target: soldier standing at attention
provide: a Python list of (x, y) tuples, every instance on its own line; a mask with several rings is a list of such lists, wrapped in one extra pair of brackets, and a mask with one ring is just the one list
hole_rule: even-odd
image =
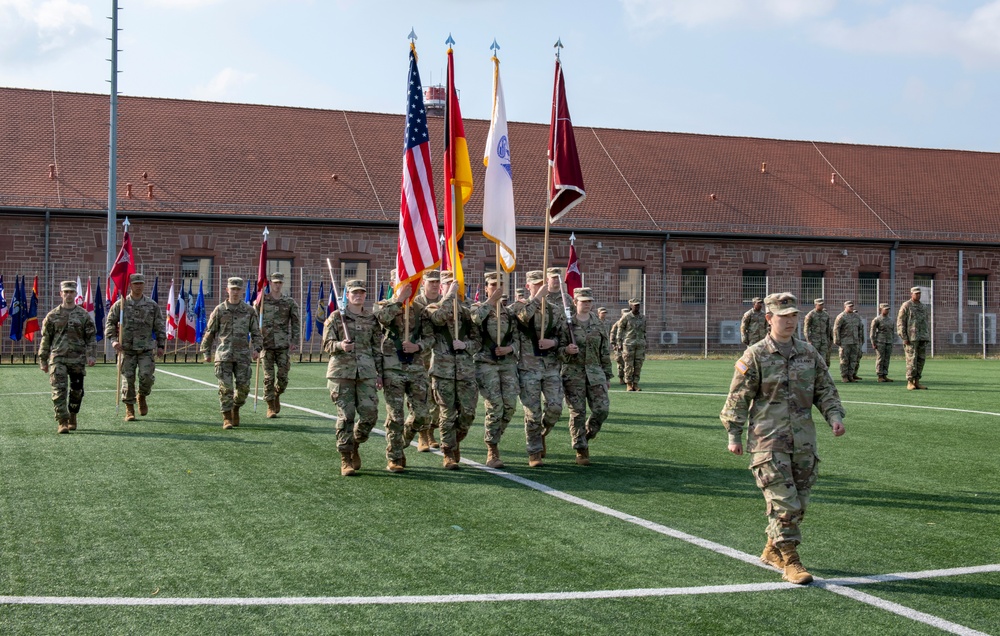
[[(418, 433), (418, 452), (428, 452), (433, 449), (437, 449), (441, 446), (434, 436), (434, 430), (439, 427), (440, 412), (430, 387), (430, 377), (429, 373), (432, 355), (431, 346), (420, 351), (419, 358), (427, 376), (427, 417), (425, 426)], [(439, 271), (426, 271), (421, 282), (421, 291), (414, 299), (411, 306), (411, 319), (417, 315), (421, 315), (428, 304), (439, 302), (441, 298), (440, 288), (441, 280)]]
[(836, 388), (825, 364), (812, 346), (794, 338), (798, 322), (798, 313), (795, 296), (789, 293), (769, 295), (765, 300), (770, 331), (764, 340), (748, 348), (736, 365), (728, 397), (720, 417), (728, 433), (728, 451), (739, 456), (744, 453), (742, 434), (747, 429), (746, 451), (750, 454), (750, 468), (767, 504), (767, 542), (760, 561), (783, 570), (783, 579), (796, 584), (807, 584), (814, 578), (801, 564), (796, 547), (801, 541), (800, 525), (808, 503), (810, 492), (817, 479), (816, 429), (812, 417), (812, 407), (816, 406), (830, 425), (834, 436), (844, 435), (844, 411)]
[(547, 271), (547, 289), (546, 304), (551, 304), (552, 307), (563, 321), (568, 319), (567, 311), (562, 294), (562, 270), (557, 267), (550, 267)]
[[(574, 291), (575, 314), (560, 341), (561, 374), (566, 400), (570, 410), (570, 420), (569, 424), (572, 446), (576, 452), (576, 464), (590, 466), (589, 441), (596, 437), (609, 413), (609, 397), (608, 392), (612, 375), (609, 341), (603, 327), (590, 311), (593, 301), (591, 288), (581, 287)], [(586, 417), (588, 404), (590, 408), (590, 416)]]
[(620, 341), (621, 335), (621, 319), (630, 312), (628, 308), (622, 308), (621, 313), (621, 318), (611, 326), (609, 337), (610, 345), (612, 349), (612, 353), (618, 372), (619, 383), (625, 386), (624, 371), (625, 368), (623, 354), (623, 347)]
[(297, 351), (300, 334), (300, 321), (298, 304), (290, 297), (282, 294), (284, 274), (274, 271), (270, 276), (270, 293), (262, 295), (260, 308), (263, 312), (261, 331), (263, 342), (264, 396), (268, 406), (266, 418), (275, 418), (280, 411), (280, 395), (287, 389), (290, 366), (290, 352)]
[(61, 286), (62, 303), (47, 314), (43, 321), (39, 346), (39, 365), (42, 371), (49, 374), (58, 434), (66, 433), (77, 428), (77, 418), (84, 394), (84, 380), (87, 366), (93, 366), (96, 361), (96, 327), (94, 321), (82, 307), (76, 305), (77, 286), (75, 281), (62, 281)]
[[(383, 389), (387, 412), (385, 423), (387, 446), (388, 471), (401, 473), (406, 464), (404, 451), (418, 433), (423, 437), (428, 430), (428, 399), (429, 387), (428, 376), (422, 360), (422, 354), (433, 346), (433, 334), (428, 320), (411, 305), (409, 315), (409, 333), (406, 332), (405, 305), (410, 296), (411, 287), (406, 283), (393, 298), (377, 303), (373, 312), (382, 327), (382, 332), (380, 349), (383, 369)], [(396, 270), (392, 270), (391, 279), (396, 283)], [(420, 450), (427, 450), (425, 436)]]
[[(521, 345), (518, 366), (520, 389), (519, 397), (523, 407), (526, 444), (530, 467), (541, 467), (546, 453), (545, 438), (561, 417), (564, 394), (560, 372), (561, 366), (557, 354), (560, 335), (566, 325), (564, 315), (559, 314), (547, 301), (548, 292), (544, 280), (544, 273), (540, 270), (533, 270), (526, 273), (526, 287), (530, 299), (515, 304), (515, 313), (521, 335)], [(544, 311), (544, 332), (542, 325), (542, 297), (546, 299)]]
[(742, 316), (740, 330), (742, 343), (746, 346), (750, 346), (763, 339), (767, 333), (767, 324), (763, 310), (763, 299), (756, 297), (752, 301), (753, 303), (752, 308)]
[(833, 334), (829, 313), (825, 311), (825, 300), (817, 297), (814, 301), (814, 309), (806, 315), (804, 323), (804, 335), (807, 342), (812, 345), (820, 354), (829, 368), (830, 362), (830, 353)]
[(893, 382), (887, 375), (895, 336), (893, 322), (889, 315), (890, 305), (882, 302), (879, 306), (880, 314), (871, 322), (869, 338), (872, 346), (876, 353), (876, 362), (877, 382)]
[(916, 286), (911, 288), (911, 299), (903, 303), (897, 316), (896, 331), (903, 341), (907, 367), (906, 371), (909, 390), (927, 389), (920, 381), (925, 361), (925, 353), (927, 344), (930, 340), (930, 326), (927, 305), (921, 303), (921, 288)]
[[(373, 314), (365, 311), (366, 288), (361, 280), (353, 279), (346, 282), (348, 304), (346, 308), (339, 308), (329, 316), (324, 326), (323, 348), (330, 356), (326, 375), (332, 401), (336, 404), (338, 415), (336, 425), (337, 447), (341, 457), (341, 476), (351, 476), (361, 468), (360, 445), (367, 441), (376, 423), (379, 403), (377, 391), (382, 389), (383, 362), (380, 349), (381, 329)], [(388, 471), (402, 472), (402, 465), (389, 462)]]
[(637, 298), (629, 299), (630, 311), (621, 318), (618, 337), (618, 342), (622, 346), (624, 367), (624, 377), (628, 391), (640, 391), (639, 382), (646, 351), (646, 318), (640, 312), (641, 301)]
[(862, 356), (861, 346), (864, 341), (864, 323), (855, 311), (853, 301), (845, 301), (843, 312), (837, 316), (833, 328), (833, 342), (840, 347), (840, 369), (843, 382), (855, 382), (863, 379), (856, 375)]
[[(144, 275), (134, 273), (130, 278), (130, 294), (117, 300), (110, 308), (107, 317), (104, 336), (109, 339), (115, 351), (121, 355), (121, 371), (124, 381), (121, 391), (126, 410), (124, 421), (135, 421), (136, 385), (136, 372), (138, 372), (138, 394), (139, 414), (144, 417), (148, 412), (147, 398), (154, 383), (155, 361), (153, 351), (155, 346), (157, 356), (163, 356), (166, 341), (165, 322), (162, 310), (159, 305), (144, 295)], [(124, 304), (124, 320), (120, 322)]]
[(486, 466), (493, 468), (503, 468), (505, 464), (501, 461), (498, 445), (515, 412), (519, 387), (517, 351), (517, 329), (515, 316), (501, 303), (502, 286), (497, 271), (485, 274), (487, 299), (471, 308), (472, 321), (480, 331), (482, 346), (475, 356), (476, 380), (485, 405), (484, 440), (488, 450)]
[(257, 312), (243, 300), (244, 282), (242, 278), (234, 277), (228, 279), (228, 298), (213, 310), (208, 320), (201, 345), (206, 363), (213, 363), (213, 345), (218, 338), (218, 347), (214, 353), (215, 374), (219, 382), (220, 405), (223, 417), (223, 430), (238, 427), (240, 423), (239, 409), (245, 402), (250, 389), (250, 382), (252, 375), (252, 362), (257, 360), (262, 346), (262, 339), (259, 329)]
[(605, 330), (606, 336), (610, 337), (610, 329), (611, 325), (607, 317), (608, 310), (604, 307), (599, 307), (597, 310), (597, 317), (602, 326)]
[[(457, 285), (452, 272), (447, 270), (440, 273), (444, 294), (439, 302), (429, 304), (425, 310), (425, 317), (433, 324), (434, 340), (430, 372), (432, 390), (440, 412), (441, 448), (444, 456), (443, 465), (445, 469), (454, 470), (459, 468), (461, 459), (460, 444), (467, 435), (475, 418), (478, 401), (478, 392), (474, 357), (480, 348), (480, 331), (472, 321), (469, 308), (457, 299)], [(458, 303), (458, 325), (456, 338), (454, 312)]]

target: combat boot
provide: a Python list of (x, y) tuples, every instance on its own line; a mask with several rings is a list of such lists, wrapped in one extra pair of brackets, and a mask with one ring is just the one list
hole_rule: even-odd
[(856, 375), (852, 376), (852, 381), (856, 382), (858, 381), (862, 381), (863, 379)]
[(926, 390), (929, 388), (920, 383), (919, 380), (914, 381), (914, 383), (915, 388), (917, 389), (922, 390)]
[(853, 382), (853, 380), (847, 376), (842, 376), (842, 382), (846, 383)]
[(893, 382), (894, 380), (890, 378), (886, 375), (887, 376), (883, 376), (885, 382)]
[(789, 541), (781, 543), (777, 546), (783, 558), (783, 579), (794, 584), (803, 585), (813, 582), (813, 577), (802, 565), (795, 544)]
[(456, 470), (459, 468), (459, 464), (455, 459), (451, 450), (443, 450), (443, 465), (444, 469), (449, 470)]
[(360, 446), (360, 442), (355, 439), (354, 447), (351, 453), (351, 459), (352, 467), (356, 470), (360, 470), (362, 464), (359, 450)]
[(271, 419), (275, 418), (277, 414), (274, 403), (276, 399), (267, 400), (267, 407), (266, 418)]
[(77, 429), (77, 413), (70, 413), (69, 418), (67, 425), (68, 429), (72, 431)]
[(912, 380), (908, 380), (907, 387), (908, 390), (917, 390), (917, 386), (916, 385)]
[(70, 430), (68, 424), (68, 420), (57, 420), (57, 434), (67, 434)]
[(627, 382), (626, 384), (627, 388), (626, 390), (629, 392), (635, 391), (633, 384), (631, 382)]
[(488, 451), (486, 466), (491, 468), (500, 469), (505, 467), (505, 466), (501, 459), (497, 445), (487, 443)]
[(139, 416), (146, 416), (148, 413), (148, 405), (146, 401), (146, 397), (143, 395), (138, 395)]
[(341, 461), (341, 476), (352, 476), (356, 474), (356, 472), (352, 464), (352, 453), (349, 451), (340, 451)]
[(633, 385), (633, 390), (636, 391), (640, 391), (642, 390), (640, 386), (639, 387), (638, 382), (634, 382)]
[(134, 404), (126, 403), (125, 405), (126, 409), (126, 413), (123, 421), (130, 422), (135, 421), (136, 419), (134, 407)]
[(273, 406), (274, 413), (276, 414), (280, 413), (281, 407), (280, 399), (279, 398), (280, 392), (277, 392), (273, 400), (274, 405)]
[(542, 457), (540, 453), (530, 453), (528, 465), (533, 468), (538, 467), (544, 466), (544, 462), (542, 461)]
[(399, 473), (404, 472), (405, 463), (405, 459), (400, 460), (390, 459), (387, 466), (387, 471), (395, 473)]
[(418, 444), (417, 448), (418, 452), (428, 452), (431, 450), (430, 443), (430, 437), (431, 435), (430, 430), (420, 430), (418, 433)]
[(879, 375), (877, 378), (877, 382), (879, 383), (883, 383), (887, 382), (886, 377), (883, 375)]
[(234, 428), (240, 426), (240, 411), (241, 405), (234, 405), (232, 412), (232, 423)]
[(771, 538), (768, 537), (764, 550), (760, 558), (761, 562), (776, 568), (780, 570), (784, 568), (784, 560), (781, 553), (774, 544)]
[(576, 464), (583, 466), (589, 466), (591, 462), (589, 458), (589, 449), (583, 448), (585, 449), (576, 449)]
[(222, 412), (223, 418), (223, 422), (222, 429), (228, 430), (233, 428), (232, 415), (232, 410)]
[(432, 428), (427, 430), (428, 442), (430, 449), (439, 449), (441, 445), (434, 437), (434, 428)]

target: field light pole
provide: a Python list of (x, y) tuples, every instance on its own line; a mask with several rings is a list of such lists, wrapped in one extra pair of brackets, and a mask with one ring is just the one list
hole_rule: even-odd
[[(117, 0), (112, 0), (112, 14), (110, 18), (112, 25), (110, 41), (111, 45), (110, 111), (109, 136), (109, 162), (108, 195), (106, 275), (109, 275), (116, 259), (117, 249), (116, 195), (117, 169), (117, 133), (118, 87), (117, 81), (118, 69), (118, 15), (119, 9)], [(105, 355), (109, 350), (109, 343), (105, 341)], [(127, 290), (121, 290), (123, 298)]]

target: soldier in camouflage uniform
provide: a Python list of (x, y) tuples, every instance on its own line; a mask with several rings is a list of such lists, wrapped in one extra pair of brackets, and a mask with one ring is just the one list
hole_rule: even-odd
[(824, 359), (828, 369), (830, 364), (830, 358), (831, 344), (833, 340), (833, 331), (829, 313), (825, 311), (825, 300), (817, 297), (814, 301), (814, 309), (806, 315), (804, 323), (804, 334), (806, 341), (814, 347)]
[(906, 372), (909, 390), (927, 389), (920, 381), (925, 361), (926, 347), (930, 340), (930, 332), (929, 313), (926, 305), (921, 302), (921, 288), (917, 286), (911, 288), (911, 299), (902, 304), (897, 316), (896, 331), (903, 341), (907, 367)]
[(623, 347), (620, 341), (621, 337), (621, 319), (630, 312), (628, 308), (622, 308), (621, 313), (621, 317), (610, 327), (609, 339), (613, 357), (617, 370), (620, 385), (626, 385), (624, 377), (624, 366)]
[(608, 312), (605, 307), (599, 307), (597, 310), (597, 317), (599, 321), (604, 328), (606, 333), (606, 335), (610, 336), (610, 330), (611, 324), (607, 316)]
[[(377, 391), (382, 389), (383, 361), (381, 350), (381, 329), (372, 312), (365, 311), (366, 288), (361, 280), (353, 279), (346, 282), (348, 307), (335, 310), (328, 318), (324, 327), (323, 348), (330, 356), (326, 375), (332, 401), (336, 404), (338, 415), (336, 425), (337, 447), (341, 457), (341, 476), (351, 476), (361, 468), (360, 445), (367, 441), (376, 423), (379, 403)], [(387, 469), (393, 472), (402, 472), (403, 465), (390, 462)]]
[[(425, 317), (431, 322), (434, 334), (434, 341), (430, 371), (432, 391), (440, 411), (441, 446), (444, 468), (451, 470), (459, 468), (461, 458), (460, 445), (468, 433), (475, 418), (478, 401), (478, 390), (474, 357), (481, 348), (481, 331), (473, 322), (468, 306), (457, 298), (457, 284), (451, 271), (443, 271), (441, 275), (441, 282), (444, 293), (440, 301), (428, 305), (425, 309)], [(456, 337), (455, 307), (458, 303), (458, 324)]]
[(244, 280), (237, 277), (228, 278), (227, 300), (217, 306), (210, 315), (201, 345), (206, 364), (213, 362), (213, 345), (218, 339), (218, 347), (214, 353), (214, 370), (219, 383), (220, 406), (223, 417), (223, 430), (240, 426), (239, 410), (246, 400), (249, 392), (252, 373), (252, 362), (257, 360), (262, 347), (262, 340), (259, 328), (257, 312), (243, 300)]
[(557, 355), (559, 341), (566, 324), (563, 316), (546, 301), (543, 315), (542, 298), (548, 298), (542, 270), (533, 270), (526, 273), (526, 287), (529, 296), (528, 300), (516, 302), (512, 308), (517, 319), (520, 336), (520, 353), (518, 363), (520, 390), (519, 396), (524, 412), (526, 444), (530, 467), (541, 467), (546, 453), (545, 438), (561, 417), (564, 394), (560, 374), (561, 365)]
[(550, 267), (547, 271), (547, 287), (546, 304), (550, 304), (560, 317), (564, 317), (573, 311), (571, 306), (568, 311), (562, 293), (562, 269), (557, 267)]
[(66, 433), (77, 428), (77, 418), (84, 394), (84, 380), (87, 366), (93, 366), (96, 361), (96, 325), (85, 309), (76, 305), (77, 286), (75, 281), (62, 281), (61, 286), (62, 303), (46, 315), (43, 321), (39, 346), (39, 365), (42, 371), (49, 374), (52, 391), (52, 398), (58, 434)]
[(860, 317), (855, 311), (853, 301), (845, 301), (844, 306), (844, 311), (836, 317), (833, 328), (833, 342), (840, 347), (840, 370), (843, 382), (854, 382), (863, 380), (856, 375), (863, 354), (861, 348), (864, 341), (864, 323)]
[(475, 356), (477, 386), (484, 399), (485, 412), (484, 438), (488, 451), (486, 466), (493, 468), (504, 468), (498, 448), (500, 440), (515, 412), (519, 385), (517, 365), (518, 361), (518, 334), (516, 317), (501, 303), (502, 288), (499, 275), (496, 271), (485, 274), (487, 299), (474, 305), (471, 310), (472, 321), (480, 331), (482, 346)]
[(883, 303), (879, 305), (880, 314), (871, 322), (869, 337), (872, 346), (876, 354), (876, 369), (878, 382), (893, 382), (887, 375), (895, 337), (893, 320), (889, 316), (890, 305)]
[(761, 340), (766, 336), (767, 330), (767, 324), (763, 310), (763, 299), (756, 297), (752, 301), (753, 303), (752, 308), (746, 312), (742, 317), (740, 326), (741, 340), (745, 346), (749, 346)]
[[(576, 463), (585, 466), (590, 465), (589, 442), (597, 436), (609, 412), (609, 388), (612, 375), (609, 341), (603, 327), (590, 311), (593, 301), (591, 288), (581, 287), (574, 291), (575, 314), (560, 340), (561, 376), (566, 399), (570, 412), (569, 428), (573, 447), (576, 452)], [(591, 416), (587, 417), (588, 404)]]
[(280, 411), (280, 395), (287, 389), (290, 366), (290, 352), (297, 351), (300, 334), (300, 321), (298, 304), (290, 297), (282, 294), (284, 275), (280, 272), (273, 272), (270, 276), (270, 294), (262, 294), (258, 311), (262, 306), (261, 332), (263, 344), (264, 396), (268, 406), (266, 418), (275, 418)]
[(622, 348), (624, 367), (624, 377), (628, 391), (640, 391), (639, 382), (646, 351), (646, 330), (647, 324), (646, 317), (640, 313), (641, 300), (637, 298), (629, 299), (630, 311), (622, 316), (619, 322), (618, 342)]
[[(430, 346), (420, 352), (420, 360), (425, 370), (427, 376), (427, 415), (426, 424), (418, 432), (418, 452), (428, 452), (433, 449), (437, 449), (441, 446), (434, 436), (434, 430), (439, 428), (440, 412), (431, 390), (429, 373), (432, 356)], [(440, 288), (441, 280), (439, 271), (426, 271), (421, 282), (421, 291), (414, 299), (411, 306), (411, 315), (422, 314), (428, 304), (438, 302), (441, 298)]]
[(788, 292), (768, 296), (765, 300), (770, 330), (764, 340), (748, 348), (737, 363), (728, 397), (720, 416), (728, 434), (728, 450), (738, 456), (744, 453), (742, 438), (745, 427), (747, 431), (746, 451), (751, 455), (750, 468), (767, 504), (767, 542), (760, 560), (783, 571), (783, 578), (795, 584), (808, 584), (813, 578), (802, 565), (796, 547), (801, 541), (800, 525), (818, 474), (816, 432), (811, 409), (816, 406), (830, 425), (835, 436), (844, 435), (844, 411), (836, 388), (825, 364), (813, 346), (794, 338), (798, 322), (796, 297)]
[[(155, 381), (155, 359), (153, 352), (155, 346), (157, 356), (163, 356), (166, 339), (164, 314), (158, 304), (144, 295), (144, 275), (134, 273), (130, 278), (130, 293), (127, 298), (119, 298), (108, 311), (104, 335), (111, 343), (114, 349), (120, 356), (121, 374), (125, 381), (121, 387), (122, 401), (126, 407), (125, 421), (135, 421), (136, 387), (136, 372), (138, 371), (138, 394), (139, 414), (144, 417), (148, 412), (147, 398)], [(124, 303), (124, 319), (121, 312)]]
[[(405, 468), (406, 460), (404, 452), (417, 434), (428, 430), (428, 402), (429, 384), (427, 372), (422, 361), (423, 353), (431, 350), (433, 343), (433, 334), (429, 321), (424, 318), (421, 312), (410, 306), (407, 332), (405, 303), (410, 298), (411, 287), (406, 283), (395, 296), (376, 304), (373, 312), (383, 330), (380, 346), (383, 369), (383, 389), (387, 412), (385, 423), (389, 471), (394, 464)], [(392, 270), (392, 281), (396, 280), (396, 270)]]

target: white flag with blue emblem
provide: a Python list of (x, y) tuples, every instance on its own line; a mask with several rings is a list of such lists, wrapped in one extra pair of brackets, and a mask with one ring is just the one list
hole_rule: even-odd
[(483, 235), (498, 245), (499, 265), (508, 273), (514, 271), (516, 264), (516, 252), (514, 199), (512, 179), (511, 157), (502, 87), (499, 75), (499, 60), (494, 56), (494, 90), (492, 118), (484, 158), (486, 169), (484, 188), (483, 213)]

